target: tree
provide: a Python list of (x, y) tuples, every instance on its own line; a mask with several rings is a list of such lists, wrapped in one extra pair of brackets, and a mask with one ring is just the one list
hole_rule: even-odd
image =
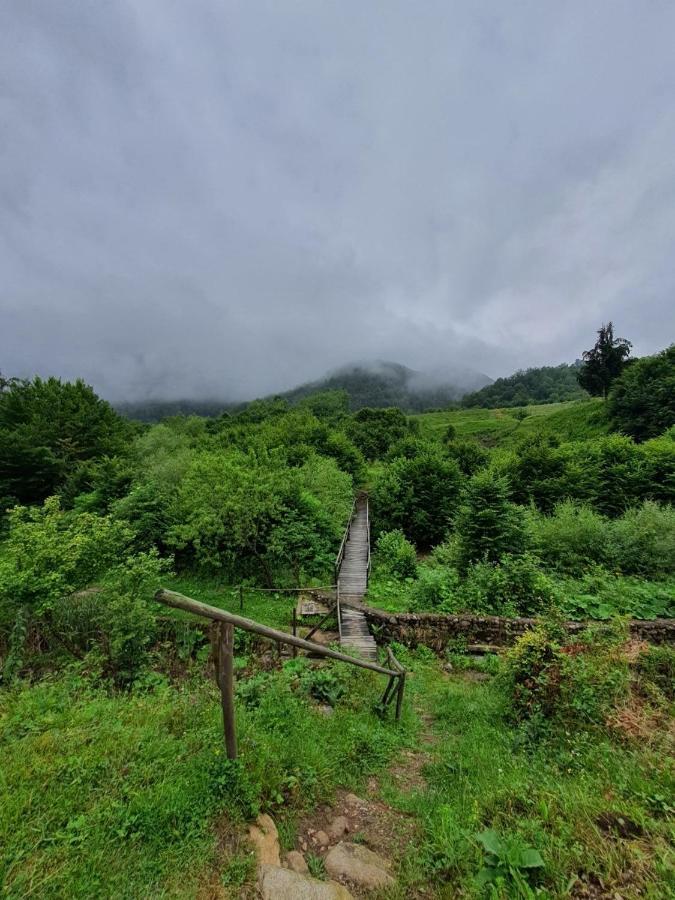
[(613, 384), (608, 400), (608, 413), (613, 427), (641, 442), (658, 436), (675, 424), (675, 343), (659, 354), (637, 360), (630, 365)]
[(459, 538), (459, 558), (460, 568), (465, 571), (471, 563), (482, 561), (496, 564), (504, 555), (521, 553), (525, 545), (524, 513), (522, 509), (510, 501), (510, 487), (507, 479), (496, 475), (490, 470), (482, 470), (472, 477), (467, 486), (465, 502), (460, 512), (457, 523)]
[(598, 330), (598, 338), (593, 348), (582, 353), (583, 362), (578, 372), (577, 377), (579, 384), (593, 396), (601, 396), (606, 400), (611, 385), (621, 374), (629, 356), (632, 344), (623, 338), (614, 338), (613, 325), (611, 321)]
[(82, 462), (114, 454), (123, 450), (133, 429), (131, 425), (121, 417), (87, 385), (81, 380), (71, 383), (52, 378), (45, 380), (36, 377), (32, 382), (11, 380), (0, 392), (0, 498), (5, 497), (5, 507), (13, 502), (30, 503), (40, 502), (60, 488), (66, 479)]
[(358, 411), (352, 418), (348, 425), (347, 431), (350, 437), (368, 460), (372, 460), (383, 457), (392, 444), (406, 436), (410, 430), (406, 415), (399, 408), (380, 408), (374, 409), (366, 407)]
[(443, 541), (452, 525), (463, 479), (456, 462), (439, 453), (424, 452), (410, 459), (401, 457), (386, 465), (376, 480), (372, 492), (372, 503), (375, 531), (379, 532), (399, 529), (420, 548), (429, 548)]

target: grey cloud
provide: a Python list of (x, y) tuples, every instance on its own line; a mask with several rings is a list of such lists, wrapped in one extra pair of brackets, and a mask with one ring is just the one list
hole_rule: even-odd
[(117, 0), (105, 4), (7, 0), (0, 9), (0, 369), (11, 374), (82, 375), (111, 399), (205, 395), (246, 396), (283, 388), (354, 359), (390, 358), (423, 370), (464, 364), (496, 376), (521, 366), (575, 359), (601, 321), (610, 317), (642, 354), (662, 347), (675, 337), (675, 196), (675, 7), (668, 2), (522, 3), (456, 2), (223, 2), (219, 0)]

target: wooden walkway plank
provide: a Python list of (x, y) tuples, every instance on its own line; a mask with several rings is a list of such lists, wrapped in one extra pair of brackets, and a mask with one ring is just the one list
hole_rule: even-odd
[(363, 496), (357, 500), (355, 514), (351, 522), (338, 575), (341, 604), (341, 646), (358, 652), (363, 658), (375, 661), (377, 657), (377, 646), (374, 639), (370, 633), (364, 613), (358, 607), (362, 602), (367, 589), (369, 549), (367, 498)]

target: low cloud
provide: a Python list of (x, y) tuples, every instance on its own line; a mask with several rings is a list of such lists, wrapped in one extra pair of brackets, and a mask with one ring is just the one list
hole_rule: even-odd
[(644, 354), (668, 344), (675, 333), (673, 238), (675, 231), (675, 6), (662, 3), (520, 3), (507, 9), (491, 3), (299, 2), (288, 4), (116, 0), (105, 4), (60, 4), (45, 0), (10, 0), (0, 8), (0, 369), (8, 374), (83, 376), (111, 400), (212, 396), (242, 398), (282, 389), (357, 359), (391, 359), (425, 372), (469, 367), (495, 377), (523, 366), (574, 360), (606, 318)]

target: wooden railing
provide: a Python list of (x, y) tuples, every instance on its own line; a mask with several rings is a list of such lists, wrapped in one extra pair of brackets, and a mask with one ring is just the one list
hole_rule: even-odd
[(389, 649), (388, 656), (390, 668), (326, 647), (318, 643), (301, 638), (195, 600), (176, 592), (163, 589), (155, 594), (155, 599), (162, 604), (211, 620), (215, 625), (212, 637), (217, 682), (220, 689), (226, 751), (229, 759), (235, 759), (237, 755), (236, 734), (234, 716), (234, 671), (233, 660), (235, 627), (257, 634), (266, 639), (310, 652), (321, 657), (333, 659), (388, 676), (389, 682), (379, 706), (384, 710), (393, 697), (395, 684), (397, 688), (396, 720), (400, 718), (405, 682), (405, 672)]
[(335, 562), (334, 568), (336, 583), (339, 577), (340, 568), (344, 555), (346, 543), (348, 539), (351, 525), (356, 510), (357, 500), (355, 496), (346, 526)]

